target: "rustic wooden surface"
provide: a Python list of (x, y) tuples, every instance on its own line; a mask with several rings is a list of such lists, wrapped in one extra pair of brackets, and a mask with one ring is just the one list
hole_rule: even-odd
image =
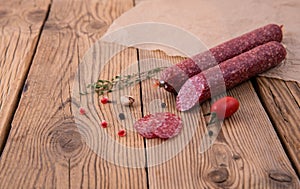
[(283, 144), (299, 176), (300, 174), (300, 130), (299, 128), (300, 118), (299, 114), (300, 110), (300, 88), (299, 83), (295, 82), (287, 82), (275, 79), (269, 79), (261, 77), (257, 77), (257, 83), (258, 91), (264, 105), (277, 132), (279, 137)]
[(19, 101), (19, 94), (22, 89), (35, 52), (43, 24), (46, 18), (50, 1), (18, 1), (14, 0), (10, 1), (0, 0), (0, 59), (0, 69), (1, 67), (0, 76), (0, 129), (0, 152), (2, 150), (10, 128), (10, 124)]
[[(239, 111), (233, 116), (225, 121), (214, 145), (206, 152), (200, 153), (201, 138), (206, 131), (205, 126), (207, 118), (202, 115), (209, 111), (210, 102), (203, 103), (200, 110), (192, 115), (177, 112), (174, 108), (174, 96), (159, 89), (153, 89), (151, 81), (145, 81), (126, 92), (136, 96), (135, 108), (116, 111), (129, 111), (134, 120), (150, 112), (169, 111), (178, 114), (194, 127), (184, 128), (183, 136), (178, 139), (181, 144), (187, 142), (183, 149), (173, 157), (174, 149), (170, 148), (153, 153), (150, 148), (168, 143), (161, 140), (145, 140), (134, 132), (129, 130), (126, 137), (120, 138), (115, 135), (123, 127), (116, 117), (115, 103), (106, 106), (100, 105), (95, 95), (92, 109), (96, 109), (99, 120), (106, 119), (110, 126), (105, 130), (114, 140), (123, 145), (132, 147), (145, 148), (145, 159), (141, 158), (148, 167), (133, 168), (129, 166), (118, 166), (120, 159), (110, 162), (98, 156), (84, 140), (89, 134), (87, 124), (77, 128), (74, 116), (79, 111), (71, 105), (72, 88), (79, 64), (87, 50), (101, 37), (114, 19), (135, 5), (132, 0), (106, 0), (102, 1), (94, 0), (74, 1), (70, 0), (36, 1), (7, 2), (0, 0), (0, 61), (1, 65), (0, 76), (0, 145), (5, 146), (0, 158), (0, 188), (299, 188), (300, 150), (299, 112), (300, 88), (298, 83), (260, 77), (255, 80), (247, 82), (229, 91), (228, 94), (239, 99), (241, 106)], [(173, 64), (183, 59), (176, 57), (169, 57), (158, 51), (152, 52), (128, 48), (116, 55), (104, 68), (99, 77), (109, 78), (123, 71), (133, 64), (133, 69), (141, 71), (158, 65), (161, 59)], [(128, 154), (124, 157), (137, 162), (135, 154)], [(160, 161), (162, 157), (170, 157), (167, 161)], [(165, 109), (160, 106), (162, 102), (167, 103)], [(125, 126), (133, 123), (125, 121)], [(116, 154), (120, 149), (115, 148)], [(189, 135), (195, 131), (194, 135)]]
[[(241, 105), (239, 111), (229, 119), (225, 121), (220, 134), (211, 149), (202, 154), (197, 151), (201, 142), (200, 137), (204, 135), (205, 124), (204, 119), (199, 118), (199, 128), (196, 131), (195, 135), (184, 149), (174, 158), (163, 164), (149, 168), (148, 173), (150, 186), (154, 188), (184, 188), (188, 186), (195, 188), (215, 188), (219, 187), (224, 188), (228, 187), (233, 188), (275, 188), (286, 187), (297, 188), (298, 182), (294, 182), (292, 178), (297, 178), (274, 129), (250, 81), (239, 86), (228, 92), (229, 95), (237, 98)], [(174, 111), (174, 99), (170, 94), (160, 90), (154, 90), (150, 88), (151, 84), (144, 82), (142, 86), (142, 93), (145, 113), (151, 112), (149, 105), (153, 99), (160, 99), (168, 104), (167, 111)], [(159, 52), (154, 52), (140, 51), (139, 56), (141, 65), (148, 65), (158, 60), (154, 66), (159, 66), (160, 60), (164, 60), (174, 63), (179, 62), (183, 58), (171, 58)], [(202, 112), (206, 113), (209, 112), (209, 101), (202, 106)], [(289, 141), (292, 145), (299, 143), (296, 133), (294, 138)], [(149, 140), (148, 146), (151, 146), (158, 141)], [(191, 119), (189, 125), (198, 123)], [(296, 126), (298, 122), (293, 122), (291, 127)], [(169, 151), (161, 153), (170, 153), (171, 149)], [(298, 151), (295, 148), (290, 150)], [(202, 113), (200, 112), (199, 117)]]
[[(81, 138), (74, 121), (71, 106), (71, 90), (78, 63), (87, 50), (105, 31), (111, 22), (119, 15), (133, 6), (132, 1), (100, 1), (96, 0), (86, 1), (66, 1), (54, 0), (51, 4), (49, 17), (46, 21), (37, 48), (19, 105), (11, 125), (10, 134), (1, 157), (0, 188), (121, 188), (146, 188), (146, 182), (145, 169), (133, 169), (117, 166), (102, 159), (87, 146)], [(130, 63), (131, 58), (137, 57), (128, 51), (118, 59)], [(15, 62), (4, 62), (8, 65)]]

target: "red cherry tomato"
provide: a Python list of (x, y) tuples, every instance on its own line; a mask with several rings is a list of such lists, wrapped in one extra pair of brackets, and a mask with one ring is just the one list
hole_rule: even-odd
[(217, 116), (218, 120), (222, 120), (226, 118), (227, 118), (233, 114), (237, 111), (239, 107), (239, 104), (238, 100), (232, 97), (228, 96), (227, 96), (218, 100), (212, 104), (211, 108), (211, 112), (213, 115), (213, 113)]

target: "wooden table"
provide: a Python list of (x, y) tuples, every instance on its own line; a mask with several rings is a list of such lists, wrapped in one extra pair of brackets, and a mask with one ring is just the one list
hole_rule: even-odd
[[(100, 157), (86, 144), (75, 123), (74, 113), (79, 110), (72, 107), (72, 88), (78, 65), (89, 47), (103, 35), (113, 20), (134, 6), (133, 0), (84, 0), (80, 1), (64, 0), (36, 0), (10, 1), (0, 0), (0, 144), (1, 148), (0, 171), (0, 188), (199, 188), (299, 188), (300, 162), (300, 110), (300, 87), (299, 83), (261, 77), (255, 78), (227, 92), (238, 99), (242, 105), (236, 114), (225, 121), (221, 131), (213, 146), (204, 153), (198, 153), (200, 138), (204, 131), (205, 119), (203, 115), (208, 112), (210, 101), (201, 105), (202, 111), (199, 116), (198, 126), (190, 142), (174, 157), (164, 163), (152, 166), (136, 168), (121, 166)], [(109, 76), (115, 75), (132, 62), (141, 62), (150, 58), (159, 58), (175, 63), (182, 59), (177, 57), (169, 57), (158, 51), (152, 52), (129, 48), (113, 58), (111, 65), (103, 74)], [(170, 111), (174, 111), (174, 97), (160, 90), (153, 90), (147, 82), (142, 82), (133, 92), (137, 97), (136, 108), (131, 110), (137, 120), (150, 110), (147, 104), (152, 99), (165, 99)], [(120, 138), (115, 135), (120, 125), (112, 120), (107, 131), (120, 143), (146, 148), (163, 143), (158, 140), (147, 140), (130, 131), (126, 137)], [(99, 108), (103, 116), (109, 115), (109, 108)], [(147, 165), (147, 153), (145, 153), (145, 165)]]

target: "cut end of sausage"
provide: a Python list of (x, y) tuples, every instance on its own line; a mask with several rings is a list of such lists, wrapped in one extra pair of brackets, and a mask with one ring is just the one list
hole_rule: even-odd
[(163, 80), (160, 80), (159, 83), (159, 87), (163, 88), (167, 91), (176, 95), (177, 93), (176, 89), (167, 82)]
[(176, 108), (180, 111), (185, 111), (190, 109), (198, 103), (199, 103), (199, 100), (200, 96), (204, 94), (205, 89), (205, 85), (206, 81), (204, 76), (202, 77), (198, 75), (197, 77), (193, 77), (188, 80), (187, 81), (182, 87), (178, 94), (177, 98), (176, 99)]
[(160, 86), (162, 87), (167, 91), (176, 94), (180, 91), (179, 90), (184, 83), (189, 77), (181, 68), (175, 65), (167, 68), (161, 73), (160, 81), (163, 81), (164, 83), (164, 84)]

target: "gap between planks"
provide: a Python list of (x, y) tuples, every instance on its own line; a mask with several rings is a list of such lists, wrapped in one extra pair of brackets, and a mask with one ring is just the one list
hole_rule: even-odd
[[(31, 84), (26, 93), (22, 96), (21, 103), (14, 118), (10, 135), (7, 142), (7, 146), (1, 158), (0, 165), (1, 169), (0, 178), (1, 189), (13, 186), (29, 188), (51, 186), (56, 186), (92, 188), (105, 188), (109, 186), (113, 188), (141, 188), (145, 188), (145, 180), (144, 169), (129, 169), (117, 166), (102, 159), (98, 156), (83, 143), (73, 122), (68, 90), (79, 60), (92, 43), (102, 35), (109, 24), (119, 15), (132, 7), (132, 1), (109, 1), (105, 4), (97, 0), (87, 1), (57, 1), (53, 2), (49, 18), (45, 26), (45, 30), (42, 34), (39, 46), (30, 71), (27, 81)], [(119, 58), (114, 62), (120, 64), (120, 60), (131, 61), (136, 54), (136, 49), (132, 53), (124, 54), (123, 59)], [(136, 141), (140, 141), (135, 136), (126, 138), (134, 145)], [(140, 136), (141, 146), (144, 142)], [(68, 27), (60, 27), (67, 23)], [(88, 23), (86, 17), (81, 15), (89, 16)], [(50, 85), (44, 85), (47, 81)], [(31, 98), (35, 96), (38, 100)], [(75, 140), (69, 142), (70, 138)]]
[[(299, 180), (295, 174), (295, 170), (291, 167), (290, 162), (285, 153), (269, 119), (254, 90), (251, 82), (246, 82), (228, 91), (228, 94), (238, 98), (243, 105), (238, 112), (229, 119), (224, 122), (224, 126), (217, 139), (216, 143), (208, 151), (201, 155), (197, 153), (197, 146), (199, 149), (200, 140), (204, 130), (202, 126), (206, 123), (201, 112), (199, 115), (200, 120), (193, 123), (200, 124), (193, 138), (184, 149), (184, 150), (171, 159), (160, 165), (152, 166), (148, 168), (148, 177), (150, 187), (159, 188), (171, 188), (191, 186), (200, 187), (242, 187), (249, 188), (268, 187), (272, 188), (287, 187), (299, 187)], [(150, 103), (155, 99), (162, 99), (170, 105), (168, 110), (174, 113), (178, 113), (174, 108), (174, 97), (168, 93), (162, 92), (151, 89), (151, 83), (146, 80), (143, 84), (143, 94), (144, 112), (148, 113), (152, 111)], [(164, 59), (173, 63), (180, 61), (180, 59), (166, 56), (164, 53), (156, 51), (140, 51), (140, 62), (144, 63), (145, 67), (151, 67), (149, 60), (153, 59), (157, 60)], [(159, 145), (164, 141), (154, 140), (147, 140), (147, 147)], [(205, 114), (209, 110), (209, 103), (207, 102), (201, 106)], [(157, 154), (172, 153), (172, 147), (167, 150), (157, 152)], [(150, 162), (155, 158), (155, 154), (148, 153), (147, 155)], [(158, 65), (159, 61), (153, 61), (154, 64)], [(219, 180), (222, 176), (225, 180)], [(190, 119), (192, 123), (194, 119)]]
[[(145, 167), (146, 181), (146, 185), (148, 189), (150, 188), (149, 183), (149, 177), (148, 168), (147, 151), (147, 142), (145, 138), (143, 138), (144, 143), (145, 157)], [(141, 114), (143, 118), (145, 116), (144, 114), (143, 97), (142, 82), (140, 81), (139, 83), (140, 91), (139, 89), (140, 95), (141, 110)], [(139, 76), (140, 80), (141, 78), (141, 75), (140, 77), (141, 71), (141, 65), (139, 53), (139, 49), (136, 49), (137, 55), (138, 68)]]

